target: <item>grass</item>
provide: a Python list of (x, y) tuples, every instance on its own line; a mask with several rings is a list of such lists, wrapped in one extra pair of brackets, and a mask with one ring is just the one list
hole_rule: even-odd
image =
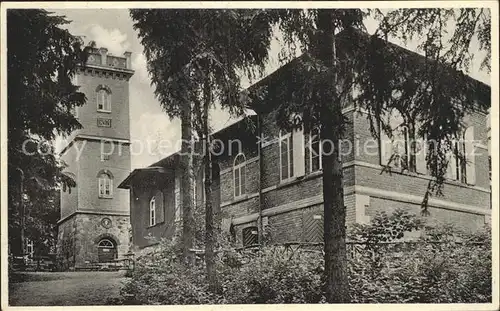
[(9, 305), (14, 306), (66, 306), (73, 305), (77, 306), (94, 305), (106, 305), (108, 299), (118, 296), (124, 277), (124, 272), (29, 272), (12, 274), (9, 286)]

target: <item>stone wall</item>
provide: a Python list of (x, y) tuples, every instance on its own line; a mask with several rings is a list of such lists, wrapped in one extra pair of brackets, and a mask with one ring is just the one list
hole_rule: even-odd
[[(98, 250), (97, 246), (100, 240), (104, 238), (109, 239), (116, 244), (118, 259), (122, 259), (129, 250), (130, 234), (130, 229), (129, 216), (122, 216), (76, 213), (59, 225), (58, 256), (62, 270), (69, 270), (83, 268), (89, 264), (94, 262), (98, 262)], [(105, 228), (102, 223), (102, 218), (109, 218), (111, 221), (111, 227)]]

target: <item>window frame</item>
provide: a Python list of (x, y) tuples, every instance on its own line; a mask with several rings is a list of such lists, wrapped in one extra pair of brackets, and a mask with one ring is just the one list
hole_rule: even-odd
[[(99, 174), (98, 181), (98, 190), (99, 198), (112, 198), (113, 196), (113, 179), (112, 175), (106, 172), (103, 172)], [(109, 192), (110, 193), (106, 194), (106, 186), (110, 187), (108, 188)], [(103, 192), (101, 192), (101, 189), (103, 189)]]
[[(246, 167), (246, 156), (242, 153), (238, 153), (235, 158), (233, 162), (233, 195), (235, 199), (241, 198), (242, 197), (246, 195), (246, 178), (247, 174)], [(238, 173), (239, 183), (239, 191), (237, 195), (236, 181), (236, 177)], [(241, 163), (236, 164), (237, 160), (241, 157), (242, 157), (243, 161), (239, 162)], [(242, 176), (242, 170), (244, 170), (243, 179)]]
[[(115, 245), (110, 239), (104, 238), (99, 241), (97, 246), (100, 248), (105, 248), (114, 249), (115, 247)], [(107, 245), (102, 245), (100, 244), (104, 242), (110, 242), (108, 243), (112, 245), (111, 246)]]
[[(455, 161), (455, 167), (450, 167), (446, 169), (455, 169), (455, 178), (451, 178), (447, 176), (448, 179), (465, 184), (467, 184), (467, 161), (468, 161), (466, 153), (465, 138), (465, 131), (459, 134), (462, 139), (457, 139), (452, 141), (453, 151), (451, 154)], [(461, 151), (465, 158), (461, 160), (459, 156), (458, 156)]]
[[(111, 92), (108, 88), (101, 86), (99, 86), (96, 92), (96, 97), (97, 111), (100, 112), (106, 113), (110, 113), (112, 112), (111, 99)], [(102, 102), (102, 108), (99, 107)]]
[[(309, 174), (314, 173), (322, 170), (322, 145), (320, 133), (320, 129), (317, 127), (315, 127), (310, 131), (309, 136), (309, 144), (308, 142), (309, 148)], [(318, 169), (313, 171), (313, 137), (318, 137), (317, 138), (319, 153), (319, 155), (317, 156), (319, 163)], [(317, 130), (317, 135), (313, 136), (313, 131)]]
[[(281, 183), (286, 182), (292, 180), (294, 176), (293, 161), (293, 145), (292, 132), (288, 132), (284, 135), (280, 129), (279, 136), (279, 149), (280, 169), (279, 167), (280, 173), (280, 181)], [(287, 164), (288, 176), (287, 178), (283, 178), (283, 165), (282, 152), (283, 154), (282, 147), (282, 142), (287, 139)]]
[(156, 225), (156, 195), (155, 195), (150, 199), (149, 204), (149, 218), (148, 216), (149, 222), (149, 226), (151, 227)]

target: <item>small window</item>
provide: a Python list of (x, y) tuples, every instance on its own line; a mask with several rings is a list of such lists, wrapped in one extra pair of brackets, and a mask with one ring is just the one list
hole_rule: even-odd
[(99, 188), (99, 197), (102, 198), (112, 198), (113, 194), (113, 180), (110, 174), (106, 173), (101, 173), (99, 176), (98, 180)]
[(248, 246), (258, 245), (258, 228), (256, 227), (247, 227), (242, 230), (243, 246), (247, 247)]
[(108, 88), (103, 86), (99, 86), (97, 90), (97, 111), (102, 112), (111, 112), (111, 92)]
[(318, 128), (315, 128), (311, 130), (311, 131), (309, 139), (309, 149), (310, 169), (310, 173), (318, 171), (322, 169), (322, 147), (320, 137), (320, 132)]
[(280, 139), (279, 137), (280, 145), (280, 180), (285, 181), (293, 177), (293, 144), (292, 137), (291, 133), (282, 134), (280, 131)]
[(156, 223), (156, 198), (154, 197), (152, 197), (150, 201), (149, 218), (149, 224), (150, 226), (154, 226)]
[(234, 197), (236, 198), (240, 197), (246, 193), (246, 160), (244, 154), (239, 153), (236, 157), (234, 161), (233, 168), (234, 193)]

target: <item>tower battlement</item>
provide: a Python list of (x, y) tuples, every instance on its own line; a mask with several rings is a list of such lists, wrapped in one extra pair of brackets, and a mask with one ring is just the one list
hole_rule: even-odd
[(102, 47), (100, 48), (93, 48), (89, 54), (87, 61), (87, 65), (93, 65), (103, 67), (107, 67), (115, 69), (122, 69), (133, 70), (131, 64), (131, 57), (132, 53), (128, 51), (124, 52), (122, 56), (117, 56), (109, 53), (107, 48)]

